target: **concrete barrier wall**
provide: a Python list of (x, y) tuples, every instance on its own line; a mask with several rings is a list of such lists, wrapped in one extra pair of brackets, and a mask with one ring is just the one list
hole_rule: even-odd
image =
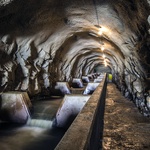
[(74, 121), (69, 128), (64, 136), (59, 143), (55, 149), (56, 150), (83, 150), (87, 149), (92, 150), (99, 150), (101, 147), (102, 146), (100, 141), (102, 140), (103, 120), (104, 113), (104, 109), (106, 90), (106, 75), (104, 78), (97, 88), (88, 101), (85, 105), (82, 110), (75, 119)]

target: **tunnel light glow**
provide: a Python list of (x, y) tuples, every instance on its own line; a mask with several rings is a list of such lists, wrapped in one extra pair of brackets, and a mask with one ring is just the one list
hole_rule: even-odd
[(104, 47), (101, 47), (101, 50), (104, 51)]
[(105, 67), (107, 67), (107, 63), (106, 59), (104, 59), (104, 63)]
[(102, 28), (99, 28), (98, 34), (101, 35), (105, 32), (109, 31), (108, 30), (108, 29), (104, 27), (100, 27)]
[(101, 27), (98, 32), (99, 35), (102, 35), (102, 32)]
[(102, 57), (105, 58), (106, 57), (104, 53)]

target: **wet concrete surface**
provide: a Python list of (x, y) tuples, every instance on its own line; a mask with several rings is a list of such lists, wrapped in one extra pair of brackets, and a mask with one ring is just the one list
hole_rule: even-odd
[(113, 83), (108, 83), (107, 89), (106, 102), (105, 112), (104, 121), (103, 145), (103, 149), (106, 150), (150, 150), (150, 118), (149, 118), (142, 116), (138, 110), (139, 109), (135, 107), (135, 104), (124, 97), (122, 96), (120, 92)]

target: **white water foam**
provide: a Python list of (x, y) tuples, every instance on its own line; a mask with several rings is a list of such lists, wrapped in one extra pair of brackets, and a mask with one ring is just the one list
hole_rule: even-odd
[(40, 127), (46, 129), (51, 129), (52, 127), (53, 121), (48, 120), (36, 119), (28, 119), (27, 124), (25, 125), (35, 127)]

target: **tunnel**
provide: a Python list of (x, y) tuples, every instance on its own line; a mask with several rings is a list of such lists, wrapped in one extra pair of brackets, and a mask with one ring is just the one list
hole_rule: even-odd
[[(147, 129), (149, 124), (150, 110), (150, 0), (71, 0), (2, 0), (0, 2), (0, 98), (0, 130), (1, 134), (0, 139), (0, 149), (25, 150), (42, 149), (42, 145), (45, 145), (43, 150), (54, 149), (67, 130), (77, 114), (72, 113), (73, 119), (69, 120), (69, 124), (65, 129), (54, 127), (53, 131), (46, 132), (49, 126), (55, 126), (59, 124), (54, 116), (60, 115), (61, 108), (62, 104), (68, 107), (67, 100), (71, 107), (68, 112), (76, 112), (75, 109), (80, 112), (87, 101), (88, 96), (93, 94), (99, 84), (103, 79), (105, 75), (108, 85), (108, 92), (106, 91), (106, 99), (112, 100), (112, 98), (107, 98), (109, 94), (113, 97), (117, 95), (110, 93), (115, 90), (129, 102), (133, 103), (133, 108), (138, 110), (135, 114), (140, 114), (142, 120), (146, 120), (147, 125), (142, 127)], [(6, 104), (13, 115), (13, 107), (18, 108), (19, 121), (10, 117), (9, 113), (6, 109)], [(73, 100), (71, 105), (69, 101), (76, 95), (80, 96), (81, 101)], [(150, 141), (146, 146), (138, 149), (150, 149)], [(48, 138), (52, 139), (52, 149), (50, 147)], [(23, 140), (33, 144), (29, 146), (24, 144)], [(23, 139), (17, 146), (17, 138)], [(33, 139), (38, 136), (38, 145)], [(133, 145), (132, 149), (139, 148)], [(19, 110), (22, 105), (24, 110)], [(130, 149), (130, 146), (123, 149)], [(109, 149), (114, 149), (117, 147), (112, 147)], [(125, 108), (124, 112), (128, 111)]]

